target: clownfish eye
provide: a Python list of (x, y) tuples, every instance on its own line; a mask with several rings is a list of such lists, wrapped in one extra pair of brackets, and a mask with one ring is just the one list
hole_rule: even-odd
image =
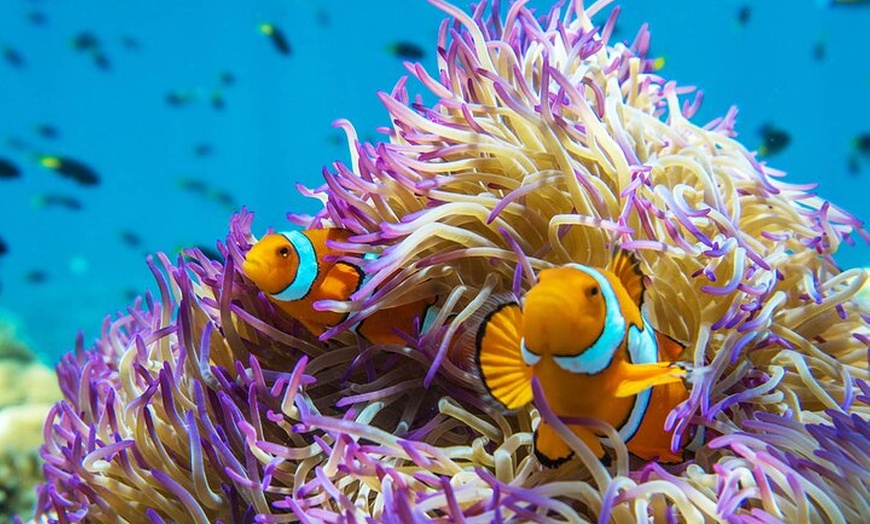
[(283, 246), (277, 250), (278, 254), (282, 257), (285, 258), (289, 257), (290, 253), (290, 248), (287, 246)]
[(599, 290), (598, 287), (591, 287), (589, 291), (590, 296), (596, 296), (599, 294)]

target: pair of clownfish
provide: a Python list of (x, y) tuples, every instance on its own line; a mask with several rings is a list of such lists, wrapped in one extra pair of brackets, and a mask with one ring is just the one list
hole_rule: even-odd
[[(631, 452), (643, 458), (672, 462), (682, 458), (671, 450), (671, 433), (664, 429), (667, 413), (689, 396), (683, 381), (685, 370), (672, 364), (685, 349), (670, 338), (654, 330), (641, 312), (644, 288), (637, 260), (625, 251), (616, 252), (607, 270), (576, 264), (541, 270), (536, 284), (523, 296), (521, 304), (510, 300), (495, 305), (478, 326), (475, 341), (475, 360), (483, 382), (489, 395), (507, 410), (519, 409), (532, 401), (532, 377), (537, 377), (550, 407), (559, 417), (590, 417), (606, 421), (617, 429)], [(318, 336), (345, 318), (343, 313), (314, 310), (313, 303), (319, 300), (347, 300), (364, 283), (364, 269), (336, 259), (344, 253), (329, 246), (333, 242), (344, 242), (352, 233), (335, 227), (266, 235), (248, 251), (243, 267), (246, 276), (281, 309)], [(356, 332), (371, 343), (405, 343), (399, 332), (409, 333), (416, 321), (424, 324), (434, 308), (431, 302), (422, 301), (373, 313), (356, 326)], [(555, 467), (569, 460), (574, 453), (553, 428), (542, 420), (534, 434), (535, 455), (544, 466)], [(600, 457), (605, 457), (604, 448), (596, 435), (582, 425), (567, 426)]]

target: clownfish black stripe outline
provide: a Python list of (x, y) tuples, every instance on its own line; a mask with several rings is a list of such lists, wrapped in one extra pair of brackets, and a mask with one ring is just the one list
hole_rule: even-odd
[[(644, 324), (642, 329), (635, 325), (629, 327), (627, 350), (630, 363), (635, 364), (643, 364), (654, 363), (658, 361), (658, 344), (655, 338), (654, 331), (645, 316), (641, 315)], [(652, 393), (652, 388), (648, 388), (635, 395), (632, 407), (625, 419), (621, 421), (617, 429), (623, 441), (628, 442), (638, 431), (647, 413)], [(609, 439), (605, 438), (605, 442), (610, 444)]]
[[(351, 266), (358, 272), (359, 278), (357, 285), (352, 294), (360, 289), (371, 279), (371, 275), (366, 273), (362, 267), (345, 262), (338, 262)], [(348, 330), (360, 336), (363, 336), (360, 330), (368, 319), (368, 316), (358, 321), (348, 328)], [(379, 258), (381, 256), (376, 253), (365, 253), (362, 257), (364, 261), (370, 262)], [(347, 312), (343, 318), (342, 321), (350, 316), (351, 312)]]

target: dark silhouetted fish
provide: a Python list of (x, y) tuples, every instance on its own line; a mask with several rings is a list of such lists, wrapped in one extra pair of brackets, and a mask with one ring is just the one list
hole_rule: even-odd
[(138, 39), (130, 35), (122, 35), (120, 41), (122, 46), (129, 51), (137, 51), (142, 47)]
[(40, 284), (45, 282), (48, 278), (48, 274), (44, 270), (38, 269), (33, 269), (26, 272), (23, 276), (25, 282), (32, 284)]
[(127, 288), (121, 291), (121, 296), (127, 301), (132, 301), (136, 299), (140, 294), (136, 289), (132, 288)]
[(233, 196), (229, 193), (225, 191), (221, 190), (213, 190), (208, 194), (214, 201), (231, 210), (233, 210), (238, 206)]
[(24, 152), (31, 150), (31, 148), (27, 141), (19, 137), (15, 136), (8, 136), (5, 141), (6, 145), (10, 148), (17, 151)]
[(853, 150), (847, 158), (847, 169), (850, 174), (854, 176), (858, 175), (861, 170), (862, 156), (864, 160), (870, 160), (870, 133), (860, 133), (852, 139), (852, 144)]
[(177, 184), (182, 190), (193, 193), (204, 195), (206, 195), (209, 190), (208, 184), (204, 181), (200, 179), (195, 179), (182, 177), (177, 180)]
[(820, 39), (814, 43), (812, 50), (812, 56), (814, 60), (821, 62), (825, 60), (826, 56), (827, 49), (825, 41)]
[(281, 55), (290, 56), (292, 53), (292, 49), (288, 40), (282, 31), (276, 26), (270, 23), (262, 23), (259, 27), (259, 31), (270, 39), (273, 44), (273, 46)]
[(200, 250), (205, 256), (211, 260), (223, 261), (225, 259), (216, 248), (208, 245), (199, 244), (193, 247)]
[(44, 12), (38, 10), (34, 10), (27, 13), (27, 19), (33, 26), (42, 26), (46, 25), (48, 19)]
[(220, 84), (224, 86), (228, 86), (235, 85), (236, 81), (236, 78), (234, 74), (228, 71), (221, 71), (218, 75), (218, 80)]
[(212, 155), (214, 151), (212, 146), (207, 143), (196, 144), (193, 148), (193, 152), (194, 156), (201, 158), (207, 157)]
[(83, 186), (94, 186), (100, 183), (99, 175), (93, 169), (80, 161), (67, 157), (54, 156), (48, 155), (43, 155), (39, 157), (39, 163), (44, 167), (53, 170), (65, 178), (68, 178)]
[(1, 236), (0, 238), (0, 256), (2, 256), (8, 254), (9, 250), (8, 246), (5, 241)]
[(72, 38), (71, 44), (74, 50), (82, 52), (92, 52), (100, 48), (100, 43), (98, 38), (94, 34), (89, 31), (81, 31)]
[(119, 237), (124, 244), (130, 247), (137, 247), (141, 246), (142, 242), (141, 237), (136, 233), (130, 230), (121, 230), (119, 233)]
[(315, 20), (317, 24), (321, 27), (328, 27), (331, 23), (331, 18), (327, 9), (321, 6), (316, 9), (315, 16)]
[(15, 164), (8, 160), (0, 158), (0, 180), (5, 179), (11, 179), (20, 178), (21, 172), (20, 168)]
[(422, 47), (414, 43), (406, 41), (398, 41), (388, 46), (388, 50), (393, 54), (398, 57), (411, 60), (421, 59), (426, 55)]
[(210, 99), (212, 108), (218, 111), (221, 111), (225, 109), (226, 103), (223, 93), (218, 90), (213, 91)]
[(21, 69), (24, 67), (25, 63), (24, 57), (15, 49), (9, 46), (3, 46), (2, 50), (2, 54), (5, 61), (11, 66), (17, 69)]
[(789, 133), (782, 129), (776, 127), (770, 123), (766, 123), (759, 128), (759, 133), (762, 137), (762, 143), (759, 149), (760, 156), (770, 156), (782, 152), (789, 144), (791, 140)]
[(112, 67), (109, 59), (105, 53), (101, 51), (95, 51), (92, 55), (93, 62), (100, 70), (105, 71), (110, 71)]
[(111, 70), (111, 63), (102, 46), (100, 41), (96, 35), (89, 31), (80, 31), (72, 40), (71, 45), (75, 51), (88, 55), (92, 59), (95, 66), (103, 71), (107, 71)]
[(751, 18), (752, 11), (751, 6), (747, 5), (743, 5), (738, 9), (737, 16), (737, 21), (740, 26), (746, 26)]
[(870, 0), (826, 0), (825, 5), (832, 7), (849, 7), (870, 6)]
[(617, 37), (622, 34), (623, 29), (621, 25), (618, 22), (614, 23), (613, 28), (611, 32), (611, 36), (613, 37)]
[(847, 157), (847, 170), (850, 175), (856, 176), (860, 173), (861, 169), (861, 165), (859, 156), (857, 154), (853, 153)]
[(229, 209), (234, 210), (239, 206), (234, 198), (229, 192), (211, 187), (205, 180), (181, 177), (176, 182), (179, 188), (187, 192), (196, 194), (215, 202)]
[(870, 133), (860, 133), (854, 138), (853, 143), (855, 150), (859, 153), (864, 156), (870, 156)]
[(185, 91), (177, 90), (168, 92), (165, 96), (165, 102), (169, 105), (174, 107), (178, 107), (186, 105), (193, 101), (194, 97), (192, 93)]
[(60, 134), (59, 130), (54, 126), (50, 124), (39, 124), (35, 129), (36, 132), (40, 137), (53, 140), (59, 138)]
[(82, 209), (81, 201), (74, 197), (67, 195), (56, 193), (47, 193), (36, 195), (33, 200), (33, 205), (38, 208), (47, 207), (59, 207), (74, 211), (78, 211)]

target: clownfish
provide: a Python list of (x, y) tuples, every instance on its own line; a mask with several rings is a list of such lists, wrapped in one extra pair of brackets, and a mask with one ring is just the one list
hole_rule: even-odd
[[(673, 363), (684, 349), (679, 343), (654, 330), (641, 311), (644, 287), (637, 259), (626, 252), (618, 251), (607, 270), (573, 263), (540, 271), (537, 282), (524, 296), (521, 304), (514, 301), (500, 304), (484, 317), (476, 331), (475, 360), (487, 393), (505, 409), (515, 410), (533, 401), (532, 378), (537, 376), (547, 402), (558, 417), (588, 417), (606, 421), (617, 430), (631, 452), (644, 459), (674, 462), (683, 459), (670, 450), (671, 433), (664, 430), (665, 420), (672, 408), (689, 397), (683, 381), (687, 370)], [(542, 420), (534, 433), (534, 453), (545, 467), (555, 467), (570, 459), (574, 453), (553, 428)], [(605, 458), (604, 448), (596, 435), (586, 427), (569, 424), (569, 428), (601, 458)]]
[[(298, 321), (309, 331), (318, 337), (330, 328), (346, 319), (347, 313), (315, 310), (313, 303), (322, 300), (345, 301), (364, 284), (365, 274), (362, 267), (336, 259), (348, 253), (330, 247), (331, 242), (344, 242), (353, 234), (349, 231), (337, 228), (326, 228), (268, 234), (263, 237), (247, 252), (242, 271), (279, 308)], [(405, 344), (405, 340), (399, 333), (413, 333), (415, 319), (423, 323), (434, 313), (430, 309), (434, 301), (419, 300), (402, 306), (380, 310), (370, 315), (352, 328), (355, 332), (371, 343), (386, 343)]]

